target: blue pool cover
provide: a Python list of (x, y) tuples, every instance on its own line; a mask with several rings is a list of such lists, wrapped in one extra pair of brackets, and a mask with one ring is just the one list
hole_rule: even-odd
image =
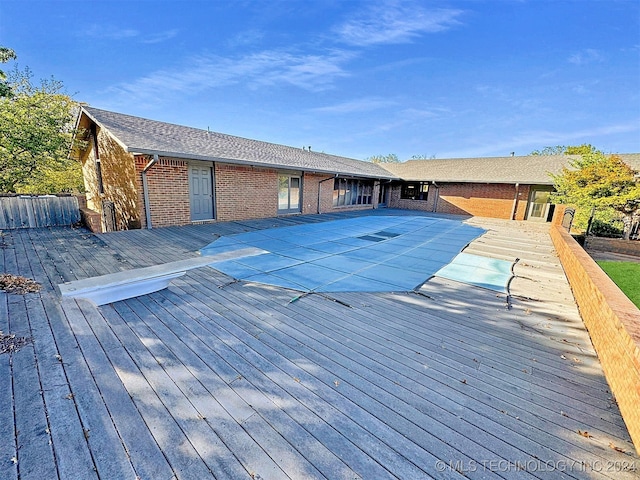
[(372, 292), (414, 290), (452, 261), (468, 243), (482, 234), (484, 230), (455, 220), (417, 216), (368, 216), (349, 219), (262, 230), (222, 237), (202, 249), (201, 255), (212, 255), (252, 247), (263, 250), (261, 254), (212, 263), (212, 267), (236, 279), (272, 285), (307, 292), (367, 291)]
[(451, 263), (445, 266), (435, 273), (436, 276), (504, 293), (508, 293), (508, 289), (509, 283), (512, 277), (512, 270), (513, 262), (464, 253), (460, 253), (453, 259)]

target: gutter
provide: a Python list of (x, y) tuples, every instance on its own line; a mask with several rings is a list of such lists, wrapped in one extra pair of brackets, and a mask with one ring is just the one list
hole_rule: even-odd
[(152, 159), (144, 168), (142, 172), (142, 176), (143, 196), (145, 208), (145, 214), (147, 229), (152, 229), (151, 216), (151, 212), (149, 200), (149, 192), (147, 176), (147, 172), (158, 162), (159, 158), (157, 154), (154, 154)]

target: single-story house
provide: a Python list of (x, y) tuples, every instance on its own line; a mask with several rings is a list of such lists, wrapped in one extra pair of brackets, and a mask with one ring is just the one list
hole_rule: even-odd
[(76, 153), (82, 165), (88, 208), (101, 214), (102, 231), (166, 226), (218, 220), (226, 221), (302, 213), (326, 213), (334, 210), (376, 208), (379, 202), (380, 183), (396, 179), (395, 175), (376, 164), (313, 151), (309, 148), (291, 147), (146, 119), (83, 106), (80, 112), (77, 126), (82, 146)]
[[(520, 156), (425, 160), (410, 160), (403, 163), (385, 164), (385, 168), (403, 180), (391, 182), (388, 206), (396, 208), (410, 209), (453, 214), (460, 214), (518, 220), (549, 221), (554, 211), (549, 195), (554, 189), (551, 174), (560, 174), (563, 167), (570, 168), (569, 162), (580, 157), (571, 155)], [(640, 154), (621, 154), (621, 158), (635, 170), (640, 170)]]
[[(77, 120), (79, 147), (75, 153), (82, 164), (88, 211), (96, 212), (89, 223), (101, 231), (181, 225), (197, 222), (224, 221), (271, 217), (301, 213), (326, 213), (340, 210), (388, 207), (519, 220), (547, 221), (554, 211), (548, 196), (554, 186), (549, 173), (559, 173), (572, 157), (563, 155), (429, 160), (411, 160), (403, 163), (379, 164), (312, 151), (311, 147), (296, 148), (161, 122), (83, 106)], [(632, 168), (640, 170), (640, 154), (620, 155)]]

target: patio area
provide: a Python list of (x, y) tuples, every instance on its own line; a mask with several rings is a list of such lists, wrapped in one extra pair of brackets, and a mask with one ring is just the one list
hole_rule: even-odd
[(197, 252), (224, 236), (353, 219), (364, 224), (372, 216), (423, 217), (425, 224), (453, 218), (410, 211), (372, 210), (339, 214), (304, 216), (121, 232), (96, 236), (85, 230), (61, 228), (5, 231), (0, 239), (0, 271), (33, 278), (42, 284), (42, 291), (19, 296), (0, 291), (0, 331), (32, 340), (16, 352), (0, 354), (0, 478), (282, 479), (563, 478), (637, 479), (640, 463), (579, 316), (544, 224), (457, 217), (468, 229), (486, 229), (463, 253), (516, 263), (509, 296), (436, 276), (413, 291), (355, 292), (344, 289), (304, 295), (292, 302), (300, 292), (247, 279), (239, 280), (211, 267), (195, 268), (160, 292), (99, 307), (83, 300), (61, 299), (56, 284), (199, 256)]

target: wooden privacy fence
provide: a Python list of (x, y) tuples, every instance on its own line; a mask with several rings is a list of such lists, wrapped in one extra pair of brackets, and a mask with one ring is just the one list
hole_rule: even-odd
[(75, 196), (58, 196), (46, 195), (44, 196), (22, 196), (0, 197), (0, 229), (8, 229), (31, 228), (70, 225), (80, 222), (80, 214), (78, 200)]

